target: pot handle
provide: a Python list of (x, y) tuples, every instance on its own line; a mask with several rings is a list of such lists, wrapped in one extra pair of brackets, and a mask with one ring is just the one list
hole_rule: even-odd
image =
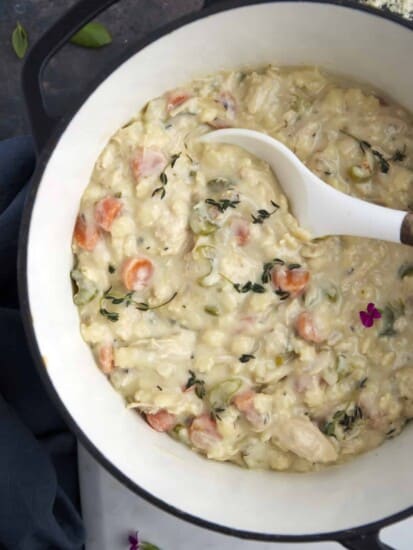
[(337, 541), (345, 548), (352, 550), (394, 550), (393, 548), (387, 545), (380, 540), (379, 535), (379, 531), (372, 532), (361, 534), (353, 534), (345, 535)]
[(40, 153), (50, 136), (58, 120), (49, 116), (45, 107), (42, 90), (42, 79), (44, 68), (51, 57), (81, 28), (92, 19), (118, 0), (80, 0), (43, 34), (30, 50), (26, 58), (22, 71), (22, 88), (29, 120), (34, 139), (37, 152)]
[[(22, 71), (22, 88), (29, 120), (37, 152), (40, 153), (53, 132), (58, 120), (50, 117), (45, 106), (42, 90), (42, 79), (44, 69), (50, 59), (79, 29), (113, 4), (119, 0), (78, 0), (78, 2), (47, 30), (31, 48), (26, 58)], [(222, 0), (205, 0), (203, 8), (222, 2)]]

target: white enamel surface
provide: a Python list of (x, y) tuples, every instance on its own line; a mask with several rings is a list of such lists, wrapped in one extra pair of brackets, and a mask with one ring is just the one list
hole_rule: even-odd
[(131, 58), (109, 77), (83, 105), (62, 136), (46, 167), (34, 207), (30, 229), (28, 262), (29, 294), (34, 330), (52, 382), (63, 403), (82, 431), (110, 462), (141, 488), (174, 507), (205, 520), (232, 528), (270, 534), (299, 535), (339, 530), (374, 521), (412, 505), (411, 447), (413, 431), (409, 428), (400, 437), (344, 466), (316, 474), (297, 475), (243, 470), (234, 466), (206, 461), (167, 437), (150, 430), (133, 412), (125, 410), (120, 398), (97, 369), (88, 348), (80, 337), (77, 312), (72, 302), (69, 275), (72, 262), (70, 248), (72, 230), (81, 194), (87, 184), (95, 160), (110, 136), (152, 97), (187, 80), (219, 69), (268, 62), (288, 64), (313, 63), (374, 83), (413, 110), (413, 75), (409, 69), (413, 47), (413, 32), (370, 15), (335, 6), (283, 2), (242, 8), (200, 20), (162, 38)]
[[(78, 446), (78, 456), (82, 514), (86, 528), (86, 550), (125, 550), (125, 535), (131, 531), (131, 525), (139, 530), (142, 539), (150, 541), (165, 550), (340, 550), (341, 546), (335, 542), (291, 543), (269, 543), (238, 539), (195, 526), (171, 516), (153, 506), (134, 494), (116, 480), (96, 462), (83, 447)], [(413, 538), (413, 517), (381, 530), (380, 537), (383, 542), (398, 550), (411, 550)]]
[(237, 128), (231, 128), (208, 133), (200, 140), (204, 142), (226, 143), (240, 146), (269, 164), (278, 178), (280, 184), (288, 198), (292, 211), (302, 227), (310, 232), (314, 238), (332, 235), (349, 235), (379, 239), (399, 243), (401, 226), (406, 212), (391, 209), (369, 203), (341, 192), (326, 184), (308, 169), (292, 151), (279, 141), (261, 132)]

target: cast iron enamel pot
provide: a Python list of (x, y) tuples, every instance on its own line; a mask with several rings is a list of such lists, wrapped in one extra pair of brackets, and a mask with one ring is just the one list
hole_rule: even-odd
[(316, 473), (296, 474), (245, 470), (229, 464), (208, 461), (168, 437), (151, 430), (139, 416), (125, 408), (122, 400), (96, 366), (90, 351), (80, 336), (77, 310), (73, 304), (69, 273), (72, 265), (71, 238), (80, 198), (89, 180), (95, 160), (112, 134), (150, 99), (193, 78), (219, 70), (272, 63), (288, 65), (311, 64), (375, 85), (413, 112), (413, 72), (410, 67), (413, 51), (413, 25), (395, 16), (347, 1), (212, 1), (206, 9), (163, 28), (131, 51), (87, 94), (78, 110), (57, 123), (49, 118), (43, 106), (40, 82), (44, 64), (75, 31), (116, 0), (82, 0), (44, 35), (29, 53), (23, 72), (24, 94), (38, 150), (37, 168), (24, 213), (21, 233), (19, 268), (21, 304), (29, 342), (43, 380), (59, 409), (83, 445), (116, 477), (133, 491), (165, 510), (201, 526), (235, 536), (266, 541), (338, 540), (347, 548), (386, 548), (378, 539), (379, 528), (413, 513), (412, 453), (413, 429), (411, 425), (398, 437), (347, 464)]

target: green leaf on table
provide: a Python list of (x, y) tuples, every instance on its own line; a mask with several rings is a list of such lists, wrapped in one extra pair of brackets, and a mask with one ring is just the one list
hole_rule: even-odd
[(139, 547), (140, 549), (141, 550), (160, 550), (159, 547), (151, 543), (143, 540)]
[(27, 33), (23, 26), (18, 22), (12, 34), (12, 44), (14, 51), (19, 59), (23, 59), (28, 48), (29, 42)]
[(110, 33), (106, 27), (102, 24), (98, 22), (92, 22), (87, 24), (74, 35), (71, 37), (70, 42), (76, 45), (87, 48), (99, 48), (106, 45), (110, 44), (112, 41), (112, 37)]

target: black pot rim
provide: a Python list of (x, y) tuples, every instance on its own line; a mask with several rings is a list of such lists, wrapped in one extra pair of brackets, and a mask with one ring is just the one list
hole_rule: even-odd
[(27, 261), (29, 232), (32, 212), (43, 173), (59, 139), (80, 107), (102, 82), (118, 67), (125, 61), (151, 43), (189, 23), (196, 21), (213, 14), (244, 6), (277, 2), (294, 3), (298, 2), (334, 5), (362, 12), (391, 21), (413, 31), (413, 23), (387, 10), (379, 10), (352, 0), (226, 0), (203, 10), (182, 17), (154, 31), (130, 48), (104, 71), (82, 95), (79, 107), (59, 121), (39, 157), (26, 200), (21, 222), (18, 249), (18, 286), (21, 312), (25, 331), (30, 351), (41, 379), (49, 396), (66, 423), (81, 443), (97, 462), (126, 487), (140, 497), (166, 512), (180, 519), (212, 531), (239, 538), (268, 542), (305, 542), (334, 540), (338, 542), (377, 532), (382, 528), (413, 515), (413, 505), (406, 509), (376, 521), (349, 529), (330, 532), (298, 535), (284, 535), (250, 531), (228, 527), (198, 517), (179, 509), (156, 497), (136, 484), (103, 455), (82, 430), (73, 418), (55, 389), (44, 365), (38, 345), (32, 322), (28, 290)]

